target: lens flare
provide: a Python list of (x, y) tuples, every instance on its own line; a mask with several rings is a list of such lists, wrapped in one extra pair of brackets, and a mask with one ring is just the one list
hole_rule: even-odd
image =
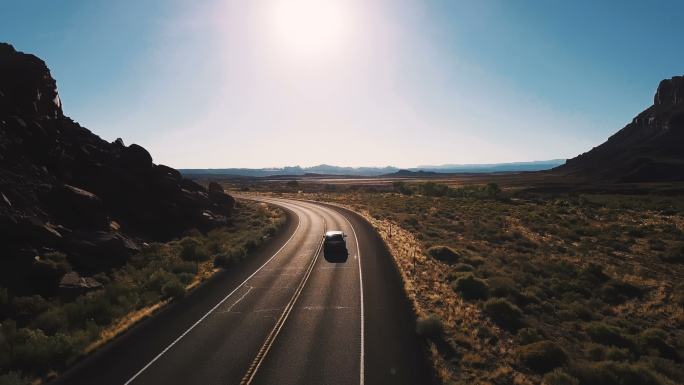
[(341, 53), (349, 41), (353, 30), (353, 26), (349, 4), (343, 0), (273, 0), (268, 9), (268, 20), (270, 27), (271, 38), (276, 48), (285, 54), (296, 59), (305, 60), (328, 58)]

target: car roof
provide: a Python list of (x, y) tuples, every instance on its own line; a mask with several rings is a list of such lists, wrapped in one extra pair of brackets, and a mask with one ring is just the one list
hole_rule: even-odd
[(337, 230), (333, 230), (331, 231), (327, 231), (325, 234), (326, 237), (341, 236), (345, 234), (341, 231)]

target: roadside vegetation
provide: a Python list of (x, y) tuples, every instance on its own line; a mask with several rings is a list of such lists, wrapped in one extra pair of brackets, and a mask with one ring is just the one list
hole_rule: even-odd
[(541, 193), (530, 190), (503, 190), (494, 184), (458, 188), (432, 182), (407, 184), (399, 181), (389, 192), (352, 189), (339, 193), (321, 192), (309, 194), (308, 198), (340, 203), (363, 213), (379, 231), (390, 247), (404, 278), (406, 289), (418, 315), (417, 332), (427, 340), (437, 372), (445, 384), (566, 384), (587, 385), (650, 384), (657, 385), (681, 384), (684, 378), (684, 197), (677, 196)]
[[(147, 245), (122, 268), (95, 275), (94, 279), (103, 284), (102, 289), (73, 298), (45, 298), (39, 295), (19, 297), (11, 297), (5, 288), (0, 289), (0, 384), (25, 384), (36, 378), (50, 378), (72, 364), (81, 356), (95, 349), (169, 302), (184, 297), (188, 291), (209, 277), (220, 268), (228, 268), (245, 258), (281, 227), (285, 220), (284, 211), (262, 204), (240, 201), (229, 226), (212, 230), (205, 235), (195, 230), (182, 238), (168, 243), (156, 243)], [(66, 256), (53, 256), (56, 263), (66, 263)]]

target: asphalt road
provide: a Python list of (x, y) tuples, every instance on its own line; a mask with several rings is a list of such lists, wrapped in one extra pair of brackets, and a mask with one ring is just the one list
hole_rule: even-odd
[[(107, 346), (81, 362), (56, 382), (67, 384), (280, 384), (431, 384), (430, 371), (424, 357), (421, 341), (415, 335), (415, 323), (407, 300), (403, 294), (399, 277), (384, 245), (371, 226), (356, 214), (337, 207), (309, 202), (280, 199), (266, 199), (288, 210), (288, 226), (274, 239), (238, 267), (221, 273), (187, 297), (140, 324)], [(325, 230), (343, 230), (347, 235), (348, 257), (346, 261), (328, 260), (321, 250)]]

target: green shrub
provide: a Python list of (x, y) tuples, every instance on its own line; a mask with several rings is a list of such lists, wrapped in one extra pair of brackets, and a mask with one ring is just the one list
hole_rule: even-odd
[(67, 316), (63, 308), (59, 307), (52, 307), (39, 315), (32, 323), (33, 327), (40, 329), (49, 334), (53, 334), (61, 330), (65, 330), (69, 326)]
[(471, 265), (463, 263), (458, 263), (453, 266), (453, 271), (458, 272), (472, 272), (475, 268)]
[(473, 276), (472, 274), (468, 274), (457, 279), (452, 284), (452, 289), (460, 294), (464, 299), (469, 300), (486, 299), (488, 296), (489, 290), (486, 282)]
[(571, 376), (560, 369), (556, 369), (551, 372), (547, 373), (543, 378), (542, 385), (579, 385), (579, 380)]
[(477, 256), (473, 256), (467, 257), (469, 256), (465, 256), (461, 258), (461, 262), (477, 267), (483, 265), (485, 261), (484, 258)]
[(77, 355), (80, 348), (74, 340), (65, 334), (58, 333), (53, 336), (47, 336), (39, 329), (33, 329), (23, 328), (18, 330), (14, 352), (14, 362), (16, 367), (25, 371), (35, 373), (42, 373), (51, 369), (60, 369), (73, 360)]
[(79, 297), (73, 302), (67, 304), (64, 308), (69, 324), (73, 328), (84, 327), (86, 320), (93, 320), (97, 325), (104, 326), (110, 324), (116, 316), (118, 312), (110, 301), (105, 297), (103, 293), (91, 293), (91, 294)]
[(278, 227), (279, 226), (274, 225), (270, 225), (266, 228), (266, 232), (265, 230), (267, 236), (271, 237), (277, 233)]
[(584, 303), (578, 302), (573, 302), (570, 306), (570, 310), (574, 313), (576, 317), (584, 321), (589, 321), (594, 318), (594, 314), (592, 311), (590, 306)]
[(246, 241), (244, 245), (244, 247), (247, 252), (251, 252), (257, 249), (261, 243), (263, 241), (259, 238), (255, 237), (252, 237)]
[(516, 331), (524, 325), (522, 318), (523, 318), (523, 313), (519, 308), (508, 301), (504, 299), (497, 298), (495, 299), (491, 299), (486, 302), (483, 307), (484, 312), (499, 326), (505, 330)]
[(674, 303), (684, 307), (684, 284), (680, 284), (676, 286), (675, 287), (672, 294), (672, 299)]
[(641, 289), (629, 283), (617, 280), (610, 280), (602, 286), (600, 294), (602, 299), (608, 303), (613, 304), (620, 304), (629, 299), (641, 297), (643, 293)]
[(427, 182), (417, 185), (418, 189), (420, 193), (426, 196), (433, 197), (440, 197), (445, 196), (451, 192), (448, 186), (443, 184), (439, 184), (432, 182)]
[(179, 280), (179, 281), (186, 285), (190, 284), (193, 280), (195, 276), (195, 274), (191, 273), (181, 273), (177, 276)]
[(4, 319), (0, 325), (0, 369), (3, 368), (9, 367), (9, 363), (12, 359), (11, 355), (15, 345), (16, 340), (17, 330), (16, 322), (11, 319)]
[(515, 282), (511, 279), (507, 277), (500, 276), (496, 276), (487, 279), (487, 283), (489, 287), (492, 296), (497, 297), (506, 297), (510, 295), (513, 296), (518, 292)]
[(593, 285), (598, 285), (609, 280), (609, 278), (603, 271), (603, 267), (595, 263), (590, 263), (580, 272), (580, 278), (587, 281)]
[(227, 267), (244, 259), (247, 253), (245, 249), (243, 248), (234, 247), (217, 256), (214, 260), (214, 265), (217, 267)]
[(609, 346), (605, 351), (605, 359), (612, 361), (625, 361), (630, 359), (631, 355), (629, 350), (624, 348), (620, 348), (613, 346)]
[(395, 181), (397, 182), (393, 182), (393, 187), (395, 191), (403, 195), (412, 195), (413, 191), (409, 188), (405, 182), (399, 181)]
[(161, 290), (163, 296), (167, 298), (178, 299), (183, 298), (186, 293), (186, 286), (177, 279), (173, 279), (165, 284), (164, 285)]
[(650, 328), (641, 332), (638, 337), (638, 343), (641, 350), (646, 352), (651, 351), (657, 352), (661, 357), (675, 361), (681, 361), (681, 357), (676, 349), (667, 342), (667, 334), (663, 330), (655, 328)]
[(483, 191), (486, 196), (491, 197), (496, 197), (501, 191), (501, 190), (497, 183), (489, 183), (484, 187)]
[(229, 256), (223, 253), (216, 256), (215, 255), (214, 262), (214, 266), (217, 267), (224, 267), (224, 268), (228, 266), (232, 263), (232, 261)]
[(179, 261), (181, 262), (174, 263), (171, 267), (171, 272), (178, 275), (178, 274), (185, 273), (190, 273), (194, 274), (196, 271), (196, 266), (194, 263), (187, 261)]
[(21, 322), (25, 322), (35, 317), (44, 311), (49, 307), (49, 303), (44, 298), (39, 295), (35, 295), (31, 296), (27, 296), (15, 297), (12, 301), (13, 315), (16, 320)]
[(416, 323), (416, 330), (417, 334), (425, 338), (432, 339), (438, 339), (442, 337), (443, 331), (443, 327), (441, 319), (436, 314), (431, 314), (426, 317), (419, 318)]
[(180, 242), (181, 251), (180, 249), (180, 255), (183, 260), (190, 261), (204, 261), (209, 259), (208, 254), (202, 248), (202, 243), (195, 238), (191, 237), (185, 237)]
[(519, 348), (517, 352), (518, 359), (525, 365), (531, 369), (539, 373), (545, 373), (564, 364), (567, 360), (567, 355), (561, 347), (550, 341), (541, 341), (526, 345)]
[(585, 326), (585, 331), (593, 341), (605, 345), (610, 345), (620, 347), (629, 348), (633, 347), (633, 343), (629, 337), (625, 336), (622, 329), (612, 326), (602, 322), (591, 322)]
[(19, 373), (15, 372), (10, 372), (5, 374), (0, 375), (0, 385), (25, 385), (31, 382), (31, 381), (22, 377)]
[(589, 365), (576, 364), (571, 368), (570, 373), (580, 380), (580, 384), (621, 385), (669, 385), (673, 383), (653, 371), (644, 365), (639, 363), (622, 363), (610, 361), (605, 361)]
[[(165, 270), (160, 268), (155, 271), (150, 275), (146, 284), (146, 287), (150, 290), (158, 292), (161, 292), (162, 287), (167, 283), (176, 278), (175, 276), (169, 272)], [(196, 271), (195, 270), (194, 266), (192, 271)]]
[(684, 245), (680, 245), (679, 247), (675, 247), (670, 249), (667, 253), (660, 255), (660, 259), (667, 263), (678, 264), (684, 264)]
[(455, 263), (459, 261), (460, 255), (456, 251), (451, 248), (447, 246), (441, 246), (437, 245), (439, 246), (434, 246), (430, 247), (427, 251), (428, 255), (437, 260), (447, 263)]
[(659, 357), (642, 356), (639, 362), (642, 363), (655, 372), (660, 374), (666, 376), (671, 379), (675, 382), (681, 382), (681, 379), (684, 379), (684, 365), (681, 364), (681, 361), (677, 362)]
[(588, 343), (586, 349), (586, 356), (592, 361), (604, 361), (606, 353), (606, 348), (604, 345), (593, 343)]
[(0, 288), (0, 307), (4, 307), (9, 305), (10, 303), (10, 299), (7, 288), (1, 287)]
[(537, 329), (531, 328), (523, 328), (517, 331), (517, 337), (520, 345), (525, 345), (540, 341), (544, 338)]

